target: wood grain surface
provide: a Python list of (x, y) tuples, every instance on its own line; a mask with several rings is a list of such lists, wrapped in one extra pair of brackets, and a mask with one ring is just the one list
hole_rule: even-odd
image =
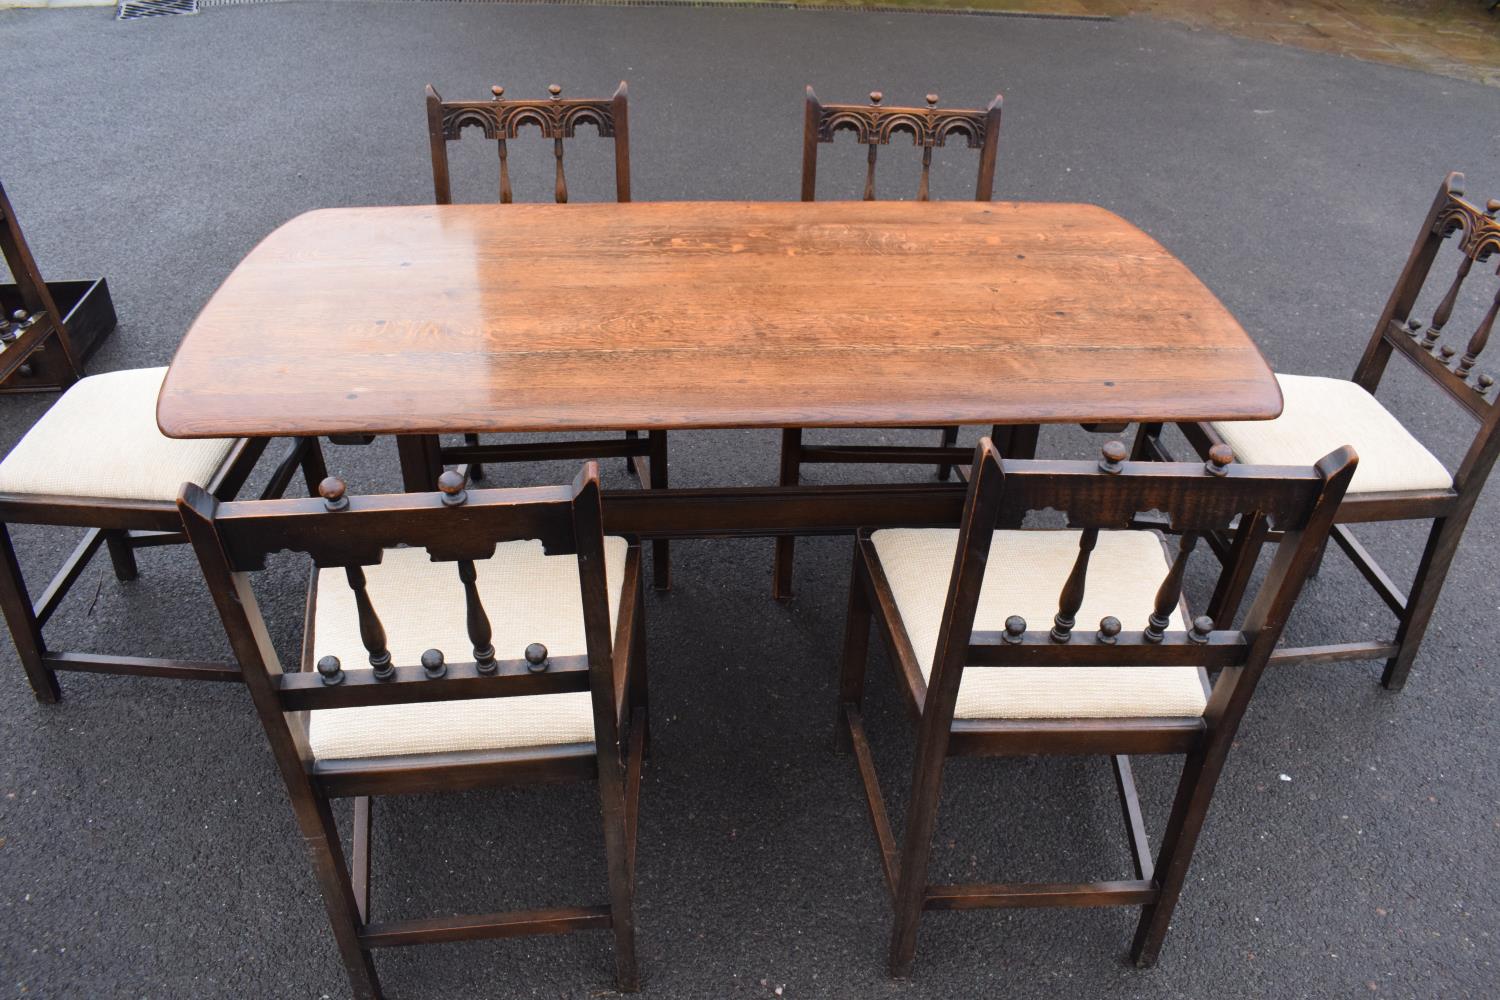
[(1257, 348), (1220, 302), (1184, 265), (1138, 228), (1102, 208), (1079, 204), (939, 202), (678, 203), (418, 206), (318, 210), (301, 215), (270, 234), (232, 273), (198, 317), (181, 345), (162, 390), (157, 417), (164, 433), (177, 437), (598, 429), (908, 425), (1272, 418), (1282, 408), (1278, 386)]

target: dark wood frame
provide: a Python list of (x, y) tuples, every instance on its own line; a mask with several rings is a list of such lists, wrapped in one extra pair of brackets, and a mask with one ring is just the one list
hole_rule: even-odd
[[(937, 94), (927, 94), (925, 108), (882, 107), (883, 94), (871, 91), (869, 105), (823, 104), (807, 85), (802, 146), (801, 201), (816, 201), (818, 145), (832, 143), (839, 131), (853, 131), (857, 143), (868, 147), (867, 170), (863, 200), (875, 201), (875, 177), (878, 147), (890, 144), (897, 133), (911, 134), (913, 145), (922, 148), (922, 170), (916, 199), (929, 201), (929, 181), (933, 148), (946, 145), (949, 135), (962, 135), (970, 148), (980, 150), (975, 200), (992, 201), (1003, 97), (998, 93), (984, 110), (937, 109)], [(805, 464), (935, 464), (939, 481), (949, 480), (954, 466), (967, 460), (971, 451), (957, 447), (958, 425), (904, 428), (939, 432), (939, 441), (935, 447), (906, 446), (806, 445), (803, 441), (804, 428), (783, 428), (781, 435), (778, 483), (792, 487), (800, 481), (800, 467)], [(774, 556), (773, 594), (778, 601), (791, 598), (796, 536), (778, 536)], [(1017, 458), (1033, 456), (1037, 429), (1030, 428), (1031, 451), (1026, 451), (1021, 440), (1007, 441)]]
[[(126, 500), (75, 495), (0, 494), (0, 604), (18, 655), (37, 700), (52, 705), (61, 699), (57, 671), (105, 673), (190, 680), (239, 681), (242, 672), (236, 663), (53, 650), (47, 643), (42, 630), (102, 546), (108, 549), (117, 580), (130, 581), (138, 577), (135, 549), (186, 543), (179, 514), (173, 501)], [(86, 533), (38, 597), (31, 598), (8, 528), (17, 524), (87, 528)], [(281, 497), (300, 468), (311, 492), (326, 472), (316, 438), (294, 438), (261, 494), (266, 498)], [(207, 488), (218, 499), (232, 500), (242, 488), (271, 439), (249, 438), (237, 440)]]
[[(1381, 682), (1389, 690), (1400, 690), (1406, 682), (1468, 520), (1500, 453), (1500, 407), (1490, 395), (1494, 379), (1474, 368), (1491, 335), (1500, 306), (1500, 288), (1478, 328), (1467, 339), (1463, 351), (1440, 341), (1462, 284), (1474, 263), (1485, 261), (1500, 250), (1500, 201), (1490, 201), (1484, 211), (1463, 199), (1463, 174), (1453, 173), (1447, 176), (1429, 211), (1405, 265), (1351, 380), (1374, 395), (1393, 353), (1401, 355), (1440, 388), (1479, 426), (1448, 490), (1353, 493), (1344, 498), (1331, 536), (1398, 620), (1394, 638), (1283, 649), (1273, 660), (1282, 663), (1386, 659)], [(1410, 592), (1404, 593), (1355, 536), (1349, 525), (1372, 522), (1431, 519), (1431, 525)], [(1427, 325), (1410, 317), (1443, 242), (1456, 233), (1461, 257), (1458, 272)], [(1161, 439), (1162, 423), (1142, 424), (1135, 443), (1135, 457), (1172, 461), (1172, 455)], [(1194, 448), (1202, 454), (1222, 442), (1209, 423), (1178, 424)], [(1246, 585), (1243, 580), (1220, 597), (1222, 605), (1232, 614)], [(1229, 559), (1229, 541), (1222, 536), (1213, 537), (1216, 552)]]
[(54, 373), (61, 388), (65, 388), (83, 375), (82, 362), (63, 321), (63, 317), (42, 277), (25, 239), (3, 186), (0, 184), (0, 253), (13, 277), (24, 308), (28, 314), (24, 321), (12, 322), (12, 317), (0, 316), (0, 339), (4, 340), (5, 349), (0, 352), (0, 384), (8, 379), (24, 365), (29, 364), (37, 353), (53, 342), (58, 346), (61, 364)]
[[(508, 166), (508, 141), (516, 139), (526, 126), (536, 126), (542, 138), (553, 139), (556, 163), (554, 201), (566, 204), (568, 197), (564, 167), (564, 142), (582, 125), (594, 125), (600, 137), (613, 140), (616, 201), (631, 202), (628, 103), (628, 84), (623, 80), (609, 99), (562, 98), (560, 86), (551, 85), (548, 100), (505, 100), (503, 87), (493, 87), (491, 101), (444, 101), (430, 84), (426, 88), (428, 128), (436, 204), (452, 204), (447, 146), (460, 139), (465, 129), (473, 127), (497, 144), (499, 163), (499, 202), (505, 205), (514, 202)], [(483, 480), (485, 462), (580, 461), (586, 459), (625, 458), (628, 470), (651, 489), (665, 489), (668, 483), (666, 431), (630, 432), (615, 440), (552, 441), (522, 444), (483, 444), (478, 433), (465, 433), (465, 445), (440, 448), (443, 464), (465, 466), (474, 480)], [(653, 543), (653, 584), (658, 590), (670, 588), (670, 544), (664, 540)]]
[[(1116, 443), (1100, 464), (1003, 460), (991, 441), (982, 440), (976, 451), (932, 670), (925, 682), (868, 532), (862, 532), (856, 549), (840, 684), (837, 744), (855, 756), (895, 914), (889, 961), (893, 976), (910, 975), (921, 913), (930, 909), (1131, 905), (1144, 907), (1131, 951), (1143, 968), (1155, 963), (1216, 784), (1241, 719), (1307, 575), (1315, 564), (1357, 461), (1349, 448), (1339, 450), (1306, 471), (1119, 461), (1126, 451)], [(1135, 866), (1134, 880), (1054, 884), (928, 885), (926, 872), (935, 828), (944, 760), (953, 755), (1005, 756), (1035, 754), (1098, 754), (1111, 756)], [(1145, 665), (1218, 670), (1202, 719), (954, 720), (962, 675), (967, 669)], [(1005, 633), (972, 632), (994, 529), (1030, 509), (1063, 509), (1082, 532), (1079, 556), (1059, 598), (1059, 610), (1051, 630), (1033, 630), (1013, 616)], [(1099, 530), (1132, 526), (1144, 509), (1165, 512), (1184, 540), (1158, 594), (1146, 632), (1119, 633), (1119, 621), (1106, 618), (1095, 636), (1072, 633), (1084, 590), (1090, 549)], [(1237, 513), (1248, 523), (1272, 520), (1285, 539), (1241, 629), (1231, 630), (1205, 616), (1187, 633), (1167, 632), (1171, 608), (1180, 600), (1183, 568), (1199, 533), (1226, 526)], [(861, 714), (871, 621), (878, 624), (919, 732), (904, 839), (898, 844), (888, 817)], [(1136, 753), (1183, 754), (1185, 763), (1159, 854), (1152, 860), (1128, 758)], [(1244, 547), (1241, 558), (1252, 565), (1263, 534)]]
[[(205, 490), (185, 485), (179, 508), (272, 748), (313, 863), (337, 944), (357, 999), (376, 1000), (382, 995), (370, 951), (381, 947), (609, 928), (614, 931), (618, 989), (634, 992), (639, 983), (634, 944), (633, 904), (636, 833), (642, 757), (647, 738), (644, 613), (638, 544), (631, 543), (612, 642), (597, 463), (588, 462), (571, 487), (463, 491), (461, 477), (438, 493), (343, 498), (342, 483), (330, 495), (338, 499), (221, 503)], [(396, 665), (389, 679), (377, 679), (372, 670), (343, 673), (330, 685), (320, 667), (283, 673), (249, 583), (268, 553), (286, 549), (308, 553), (316, 566), (348, 566), (352, 585), (360, 567), (380, 562), (382, 550), (403, 543), (426, 548), (435, 560), (468, 566), (493, 554), (497, 542), (539, 537), (550, 554), (577, 554), (588, 655), (556, 657), (539, 673), (524, 660), (498, 661), (488, 643), (489, 623), (471, 587), (467, 611), (475, 661), (451, 664), (435, 679), (421, 666)], [(375, 921), (370, 902), (370, 829), (373, 796), (598, 779), (608, 867), (608, 904), (409, 920)], [(319, 761), (314, 758), (298, 715), (308, 710), (584, 691), (592, 692), (595, 743), (519, 749)], [(353, 849), (347, 858), (330, 807), (334, 798), (354, 798)], [(374, 663), (385, 633), (367, 600), (360, 606), (360, 627)]]

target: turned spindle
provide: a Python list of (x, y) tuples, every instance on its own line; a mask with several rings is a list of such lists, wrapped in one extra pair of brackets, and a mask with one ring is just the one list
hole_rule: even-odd
[[(922, 201), (929, 201), (929, 187), (930, 173), (933, 151), (933, 145), (924, 145), (922, 155), (922, 169), (917, 200)], [(926, 95), (927, 111), (929, 117), (933, 115), (939, 96), (933, 92)]]
[(323, 684), (330, 686), (336, 686), (344, 681), (345, 675), (342, 669), (340, 660), (335, 656), (330, 655), (320, 658), (315, 666)]
[[(497, 129), (499, 166), (500, 200), (501, 204), (510, 204), (513, 200), (510, 178), (508, 170), (508, 152), (507, 143), (503, 129)], [(496, 85), (491, 88), (493, 100), (497, 102), (501, 101), (505, 92), (503, 87)]]
[[(862, 200), (871, 201), (875, 200), (875, 177), (878, 143), (878, 129), (876, 129), (867, 151), (867, 175)], [(879, 91), (870, 91), (869, 96), (870, 104), (877, 108), (883, 99), (883, 94)]]
[(1434, 312), (1428, 335), (1431, 341), (1436, 341), (1453, 312), (1462, 284), (1467, 277), (1474, 262), (1474, 258), (1465, 255), (1460, 263), (1452, 283)]
[(534, 673), (546, 671), (549, 665), (548, 651), (546, 646), (541, 643), (530, 643), (524, 651), (524, 658), (527, 664), (527, 670)]
[(1422, 339), (1421, 344), (1422, 348), (1431, 354), (1436, 346), (1441, 335), (1441, 330), (1439, 325), (1435, 319), (1433, 325), (1428, 328)]
[(1109, 441), (1101, 448), (1101, 457), (1098, 463), (1098, 467), (1101, 471), (1111, 475), (1117, 475), (1123, 470), (1123, 463), (1128, 456), (1128, 451), (1121, 441)]
[(8, 343), (12, 342), (18, 338), (19, 333), (12, 325), (8, 319), (0, 315), (0, 343)]
[(1188, 559), (1197, 542), (1198, 533), (1189, 531), (1182, 534), (1179, 547), (1168, 574), (1159, 588), (1143, 637), (1147, 642), (1160, 643), (1171, 620), (1172, 613), (1180, 603), (1185, 572)]
[(1497, 316), (1500, 312), (1500, 289), (1497, 289), (1490, 306), (1469, 341), (1458, 365), (1457, 374), (1466, 378), (1477, 360), (1478, 356), (1484, 349), (1496, 322)]
[(1020, 616), (1012, 615), (1007, 618), (1004, 624), (1004, 632), (1002, 637), (1005, 642), (1012, 644), (1018, 644), (1023, 642), (1027, 626), (1026, 620)]
[[(568, 193), (564, 169), (564, 152), (562, 135), (558, 134), (554, 139), (555, 173), (555, 203), (564, 204), (568, 202)], [(548, 91), (553, 101), (560, 101), (561, 87), (555, 83), (548, 86)]]
[(1205, 470), (1208, 474), (1218, 477), (1227, 476), (1228, 468), (1233, 462), (1235, 457), (1232, 449), (1228, 444), (1221, 443), (1212, 446), (1209, 451), (1207, 460), (1205, 464)]
[(1059, 597), (1059, 609), (1054, 618), (1054, 626), (1049, 632), (1053, 642), (1066, 643), (1071, 640), (1073, 627), (1076, 623), (1076, 615), (1082, 604), (1086, 585), (1086, 577), (1090, 556), (1097, 542), (1099, 530), (1095, 528), (1085, 528), (1080, 532), (1079, 551), (1072, 569)]
[(349, 501), (346, 495), (346, 485), (342, 479), (332, 476), (328, 476), (319, 483), (318, 491), (324, 502), (325, 508), (330, 511), (338, 511), (346, 509), (349, 505)]
[(1098, 642), (1106, 644), (1115, 644), (1122, 629), (1120, 620), (1113, 616), (1106, 616), (1101, 619), (1099, 629), (1095, 636)]
[(448, 672), (443, 653), (439, 649), (431, 648), (426, 650), (421, 654), (420, 663), (426, 676), (430, 679), (435, 679), (443, 677)]
[(472, 560), (460, 560), (457, 565), (460, 579), (465, 591), (466, 613), (466, 625), (478, 671), (486, 674), (495, 672), (495, 650), (492, 643), (492, 627), (478, 594), (476, 566)]
[(442, 503), (447, 506), (458, 506), (464, 504), (468, 498), (465, 486), (466, 480), (463, 475), (454, 470), (446, 470), (440, 476), (437, 483), (438, 489), (442, 496)]
[(366, 578), (362, 567), (355, 565), (345, 567), (347, 581), (355, 597), (357, 616), (361, 639), (367, 650), (370, 664), (378, 674), (391, 666), (391, 655), (387, 647), (387, 638), (384, 628), (375, 611), (368, 595)]
[(1195, 618), (1188, 634), (1189, 641), (1200, 644), (1207, 643), (1214, 629), (1214, 620), (1207, 615)]

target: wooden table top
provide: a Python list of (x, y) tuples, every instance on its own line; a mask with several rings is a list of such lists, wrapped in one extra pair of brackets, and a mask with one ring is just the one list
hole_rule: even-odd
[(312, 434), (1027, 423), (1275, 417), (1282, 407), (1277, 383), (1254, 344), (1210, 290), (1156, 241), (1112, 212), (1085, 204), (929, 202), (535, 204), (355, 208), (309, 211), (274, 231), (235, 269), (199, 315), (177, 353), (159, 398), (158, 424), (174, 437)]

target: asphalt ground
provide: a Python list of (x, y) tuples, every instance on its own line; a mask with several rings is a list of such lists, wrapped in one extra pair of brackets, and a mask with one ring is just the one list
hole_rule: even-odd
[[(307, 208), (423, 202), (431, 198), (421, 86), (431, 81), (447, 96), (540, 93), (552, 81), (579, 95), (630, 81), (636, 198), (795, 198), (803, 84), (834, 101), (876, 89), (907, 103), (934, 89), (955, 106), (1006, 93), (998, 196), (1097, 202), (1142, 225), (1205, 279), (1283, 372), (1349, 374), (1446, 170), (1467, 170), (1472, 195), (1500, 194), (1500, 91), (1458, 81), (1135, 19), (1111, 22), (742, 9), (612, 8), (406, 2), (251, 5), (124, 23), (107, 10), (0, 11), (6, 86), (0, 89), (0, 174), (49, 277), (108, 276), (122, 323), (92, 369), (165, 364), (198, 309), (237, 261), (268, 231)], [(835, 677), (850, 541), (810, 540), (800, 548), (795, 602), (771, 601), (769, 541), (677, 543), (673, 592), (648, 598), (656, 740), (643, 791), (637, 916), (646, 997), (797, 997), (1490, 997), (1500, 993), (1500, 752), (1497, 747), (1495, 491), (1479, 503), (1408, 689), (1396, 696), (1378, 688), (1378, 663), (1283, 670), (1265, 678), (1231, 757), (1158, 969), (1142, 973), (1124, 962), (1134, 911), (999, 911), (927, 915), (913, 981), (894, 983), (883, 972), (890, 916), (852, 761), (830, 753)], [(0, 646), (0, 994), (55, 998), (341, 997), (348, 990), (281, 784), (243, 690), (73, 674), (58, 707), (35, 704), (8, 643)], [(391, 917), (602, 900), (604, 867), (591, 786), (394, 799), (377, 807), (374, 909)], [(1126, 877), (1128, 862), (1108, 768), (1101, 759), (955, 762), (948, 768), (933, 877), (998, 881)], [(227, 655), (226, 644), (189, 552), (144, 551), (140, 580), (121, 586), (98, 560), (48, 630), (54, 646), (150, 654)], [(387, 950), (377, 960), (392, 998), (597, 997), (612, 984), (608, 934)], [(1297, 643), (1388, 633), (1387, 615), (1340, 556), (1308, 588), (1288, 638)], [(674, 434), (674, 484), (773, 482), (775, 432)], [(1382, 398), (1445, 460), (1456, 461), (1470, 425), (1434, 391), (1403, 370)], [(893, 809), (903, 807), (912, 744), (889, 671), (877, 661), (869, 724)], [(394, 447), (329, 448), (331, 466), (362, 492), (397, 487)], [(262, 588), (277, 639), (292, 648), (300, 627), (300, 569), (279, 562)], [(1400, 580), (1410, 579), (1423, 534), (1409, 525), (1363, 533)], [(568, 155), (575, 197), (607, 197), (606, 152), (583, 141)], [(491, 197), (493, 155), (477, 138), (454, 163), (462, 199)], [(68, 532), (17, 531), (22, 558), (39, 580), (74, 544)], [(1150, 828), (1159, 831), (1176, 771), (1168, 761), (1137, 762)], [(821, 171), (824, 196), (857, 195), (861, 156), (841, 143)], [(550, 150), (537, 142), (513, 151), (522, 196), (546, 197)], [(44, 410), (50, 398), (5, 397), (0, 437), (8, 448)], [(936, 194), (963, 197), (974, 161), (956, 147), (938, 155)], [(1104, 440), (1072, 428), (1047, 428), (1042, 453), (1086, 457)], [(572, 468), (507, 469), (508, 482), (565, 481)], [(883, 178), (886, 193), (916, 186), (916, 156)], [(812, 468), (813, 482), (856, 471)]]

